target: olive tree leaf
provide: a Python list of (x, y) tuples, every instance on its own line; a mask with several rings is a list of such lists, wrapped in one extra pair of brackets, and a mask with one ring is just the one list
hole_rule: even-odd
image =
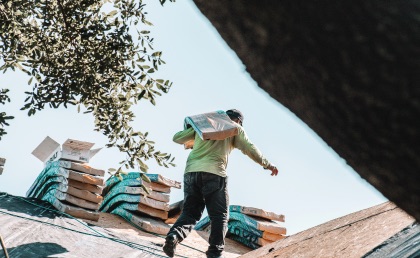
[[(22, 71), (30, 76), (28, 83), (32, 90), (28, 91), (22, 110), (27, 110), (29, 116), (34, 115), (46, 107), (57, 108), (71, 104), (76, 105), (79, 112), (82, 105), (86, 110), (82, 113), (88, 113), (94, 116), (95, 130), (104, 134), (108, 139), (107, 147), (116, 148), (126, 155), (120, 165), (129, 168), (138, 168), (143, 171), (147, 171), (146, 161), (154, 158), (158, 164), (165, 166), (167, 161), (156, 155), (153, 142), (147, 139), (147, 135), (131, 128), (134, 118), (133, 105), (142, 99), (147, 99), (155, 106), (158, 96), (168, 92), (173, 84), (168, 80), (156, 79), (152, 76), (164, 62), (162, 51), (153, 49), (153, 38), (150, 28), (152, 24), (147, 18), (146, 5), (141, 1), (119, 0), (112, 1), (94, 0), (67, 1), (57, 0), (44, 1), (32, 0), (15, 0), (13, 1), (0, 1), (0, 70), (4, 72), (13, 71)], [(0, 117), (0, 137), (6, 133), (4, 127), (12, 117), (2, 113)], [(9, 100), (5, 91), (0, 93), (0, 105)], [(159, 0), (162, 5), (166, 2)], [(134, 130), (139, 133), (133, 135)]]

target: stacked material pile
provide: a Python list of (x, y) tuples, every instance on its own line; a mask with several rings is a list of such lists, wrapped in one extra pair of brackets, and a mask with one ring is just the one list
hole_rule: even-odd
[(0, 158), (0, 176), (3, 172), (3, 167), (6, 161), (6, 159), (2, 158)]
[(169, 206), (168, 217), (165, 221), (166, 224), (174, 224), (181, 214), (182, 213), (183, 205), (184, 200), (173, 203)]
[[(281, 239), (285, 238), (286, 230), (283, 226), (275, 221), (284, 222), (284, 215), (276, 214), (272, 212), (268, 212), (261, 209), (236, 205), (231, 205), (229, 209), (228, 232), (227, 237), (243, 244), (253, 249), (255, 249)], [(195, 227), (195, 230), (207, 231), (208, 233), (211, 229), (210, 220), (208, 216), (199, 221)]]
[[(170, 208), (169, 204), (171, 187), (181, 188), (181, 183), (164, 177), (158, 174), (146, 174), (138, 172), (131, 172), (125, 175), (121, 173), (121, 178), (113, 176), (107, 180), (103, 193), (104, 199), (99, 211), (116, 214), (131, 222), (145, 231), (165, 235), (169, 230), (169, 226), (164, 221), (168, 219), (168, 212)], [(143, 180), (142, 175), (146, 177), (151, 180)], [(144, 190), (144, 186), (149, 190), (149, 194)]]
[(57, 161), (48, 162), (45, 167), (31, 186), (27, 193), (27, 197), (31, 197), (41, 199), (49, 202), (57, 209), (74, 217), (98, 221), (99, 217), (98, 209), (103, 199), (101, 195), (104, 182), (104, 170), (95, 169), (85, 164), (62, 160), (55, 160)]

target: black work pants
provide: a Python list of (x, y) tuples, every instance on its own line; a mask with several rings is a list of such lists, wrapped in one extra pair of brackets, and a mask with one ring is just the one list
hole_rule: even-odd
[(221, 255), (225, 244), (225, 236), (227, 231), (228, 211), (228, 205), (227, 179), (211, 173), (203, 172), (189, 172), (184, 175), (184, 199), (183, 210), (180, 216), (170, 230), (168, 234), (173, 234), (174, 232), (181, 241), (186, 238), (201, 217), (205, 206), (206, 207), (211, 223), (211, 229), (209, 241), (210, 246), (206, 254), (209, 256), (216, 256)]

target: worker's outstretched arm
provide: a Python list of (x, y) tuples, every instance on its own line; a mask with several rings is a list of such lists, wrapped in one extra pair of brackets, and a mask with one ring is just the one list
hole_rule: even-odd
[(265, 169), (271, 170), (271, 175), (276, 177), (278, 173), (278, 169), (264, 157), (260, 151), (249, 139), (246, 134), (244, 130), (240, 126), (238, 135), (235, 136), (234, 145), (234, 147), (240, 150), (246, 155), (259, 164)]

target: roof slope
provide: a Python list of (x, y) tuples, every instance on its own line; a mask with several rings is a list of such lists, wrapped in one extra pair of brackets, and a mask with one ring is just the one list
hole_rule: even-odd
[[(142, 231), (131, 225), (118, 216), (101, 212), (99, 222), (83, 221), (71, 218), (55, 210), (49, 203), (35, 199), (19, 197), (0, 192), (0, 233), (4, 240), (10, 257), (96, 257), (107, 258), (122, 257), (126, 258), (135, 257), (166, 257), (160, 249), (164, 241), (163, 237)], [(293, 235), (253, 251), (248, 248), (229, 239), (226, 239), (225, 257), (229, 258), (241, 256), (245, 258), (264, 257), (382, 257), (395, 252), (411, 255), (420, 252), (419, 248), (413, 248), (420, 236), (420, 228), (413, 218), (390, 202), (388, 202), (328, 222)], [(178, 247), (176, 253), (178, 257), (205, 257), (204, 253), (207, 248), (208, 233), (193, 231), (189, 237)]]
[(344, 216), (288, 237), (248, 253), (242, 256), (243, 258), (266, 257), (306, 257), (361, 257), (381, 244), (385, 241), (415, 222), (414, 218), (409, 215), (390, 202), (386, 202), (377, 206)]
[[(98, 222), (78, 220), (59, 213), (49, 203), (35, 199), (15, 196), (0, 192), (0, 233), (3, 238), (10, 257), (95, 257), (108, 258), (122, 257), (126, 258), (135, 257), (166, 257), (161, 248), (164, 241), (164, 237), (147, 233), (136, 228), (117, 216), (112, 214), (100, 213), (100, 218)], [(204, 252), (208, 246), (206, 233), (193, 231), (177, 250), (178, 257), (205, 257)], [(228, 239), (226, 245), (226, 258), (236, 257), (252, 250)], [(0, 258), (4, 252), (0, 250)]]

